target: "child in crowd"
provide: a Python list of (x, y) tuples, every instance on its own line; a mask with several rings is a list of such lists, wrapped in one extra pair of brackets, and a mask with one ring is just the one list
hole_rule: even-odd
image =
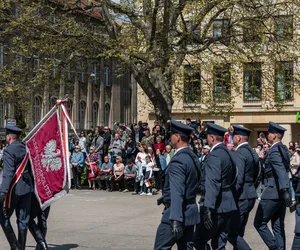
[[(146, 164), (147, 162), (146, 169), (146, 173), (144, 179), (144, 192), (143, 192), (139, 195), (152, 195), (152, 185), (151, 181), (153, 169), (154, 165), (150, 156), (148, 154), (146, 157)], [(149, 191), (151, 192), (148, 192)]]

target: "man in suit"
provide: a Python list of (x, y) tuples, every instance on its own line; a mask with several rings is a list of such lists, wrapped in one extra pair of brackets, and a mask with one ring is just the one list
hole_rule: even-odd
[(198, 179), (200, 179), (200, 173), (198, 172), (200, 163), (197, 157), (189, 147), (189, 138), (193, 128), (172, 119), (171, 124), (171, 132), (172, 130), (171, 140), (172, 144), (176, 149), (174, 156), (170, 162), (166, 171), (166, 176), (163, 197), (163, 203), (165, 206), (161, 222), (157, 230), (154, 248), (155, 250), (170, 249), (176, 243), (178, 247), (178, 250), (193, 250), (193, 237), (194, 225), (198, 224), (200, 219), (196, 202), (197, 189), (198, 185)]
[[(292, 203), (289, 187), (289, 153), (287, 147), (283, 145), (281, 141), (284, 135), (286, 129), (276, 123), (270, 122), (268, 130), (268, 142), (272, 145), (265, 159), (264, 182), (264, 187), (254, 221), (254, 225), (263, 240), (270, 250), (282, 250), (286, 249), (286, 243), (284, 226), (284, 222), (286, 211), (286, 207), (290, 207)], [(267, 224), (271, 221), (272, 225), (273, 235), (270, 231)]]
[(249, 214), (253, 208), (257, 197), (255, 186), (254, 186), (256, 179), (255, 173), (257, 173), (258, 164), (259, 158), (257, 154), (251, 148), (248, 143), (249, 136), (252, 131), (244, 127), (233, 125), (233, 143), (236, 148), (236, 150), (234, 154), (235, 158), (236, 165), (238, 169), (238, 175), (236, 185), (236, 197), (238, 209), (234, 214), (231, 220), (229, 231), (228, 240), (234, 247), (234, 249), (243, 250), (250, 250), (250, 247), (244, 239), (245, 228), (249, 217)]
[[(17, 250), (21, 249), (21, 250), (25, 249), (27, 232), (30, 214), (31, 204), (31, 197), (33, 190), (33, 184), (31, 170), (29, 160), (27, 163), (21, 175), (16, 173), (22, 165), (22, 162), (26, 154), (26, 146), (19, 141), (19, 136), (22, 130), (12, 126), (6, 128), (6, 139), (9, 145), (4, 151), (3, 155), (4, 161), (3, 177), (0, 189), (0, 202), (4, 208), (0, 210), (0, 222), (5, 235), (10, 245), (11, 249)], [(10, 217), (15, 209), (16, 213), (18, 230), (18, 239), (17, 241), (16, 236), (10, 222)], [(10, 196), (8, 192), (10, 191), (10, 184), (15, 183)], [(5, 199), (11, 198), (10, 204), (4, 203)], [(14, 181), (15, 177), (20, 176), (18, 182)]]
[(230, 152), (223, 142), (226, 129), (218, 125), (211, 123), (207, 123), (207, 139), (208, 143), (211, 148), (210, 152), (207, 157), (204, 165), (204, 169), (201, 184), (202, 188), (201, 193), (202, 196), (200, 202), (200, 224), (197, 225), (195, 235), (195, 248), (198, 250), (205, 250), (210, 249), (207, 241), (211, 240), (211, 247), (214, 249), (224, 249), (227, 241), (227, 234), (229, 221), (234, 211), (237, 210), (233, 192), (236, 175), (235, 163), (234, 162)]

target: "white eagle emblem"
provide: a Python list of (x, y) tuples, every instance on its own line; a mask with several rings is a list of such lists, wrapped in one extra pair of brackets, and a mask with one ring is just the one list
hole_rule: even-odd
[(44, 148), (44, 154), (42, 154), (42, 164), (44, 168), (46, 168), (47, 173), (49, 171), (49, 167), (52, 171), (57, 171), (61, 169), (62, 165), (62, 163), (60, 157), (60, 150), (56, 148), (56, 141), (54, 140), (49, 140)]

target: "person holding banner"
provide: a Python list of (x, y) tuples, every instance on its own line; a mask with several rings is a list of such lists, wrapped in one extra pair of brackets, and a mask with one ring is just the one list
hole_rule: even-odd
[[(3, 152), (4, 164), (4, 168), (2, 172), (3, 173), (0, 190), (0, 202), (4, 209), (0, 209), (0, 222), (5, 235), (10, 245), (11, 249), (16, 250), (24, 250), (26, 245), (26, 241), (31, 205), (31, 198), (33, 190), (33, 183), (30, 164), (28, 160), (28, 153), (26, 153), (26, 145), (19, 141), (19, 137), (22, 131), (22, 130), (16, 127), (11, 126), (6, 128), (6, 139), (9, 145)], [(9, 219), (14, 211), (16, 212), (18, 231), (18, 241), (17, 239)]]

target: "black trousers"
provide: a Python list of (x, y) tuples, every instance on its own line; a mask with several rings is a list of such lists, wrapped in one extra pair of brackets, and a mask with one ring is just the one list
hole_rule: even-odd
[(112, 190), (114, 190), (117, 183), (119, 186), (119, 190), (124, 190), (124, 176), (120, 176), (118, 180), (114, 180), (114, 179), (113, 177), (111, 182), (112, 188)]
[(157, 230), (154, 246), (154, 250), (170, 250), (176, 244), (177, 244), (178, 250), (193, 250), (193, 236), (194, 226), (186, 226), (184, 230), (184, 234), (183, 237), (178, 240), (175, 239), (171, 230), (170, 224), (164, 223), (160, 223)]
[[(21, 232), (19, 231), (27, 231), (30, 218), (31, 202), (32, 194), (31, 192), (20, 196), (18, 196), (13, 193), (12, 192), (11, 203), (10, 208), (6, 208), (0, 209), (0, 221), (2, 228), (11, 247), (15, 247), (16, 242), (16, 236), (13, 229), (10, 220), (10, 218), (15, 210), (15, 212), (17, 219), (17, 225), (19, 233)], [(3, 204), (0, 205), (3, 206)]]
[[(96, 180), (100, 189), (111, 189), (112, 187), (111, 188), (111, 184), (113, 177), (113, 175), (109, 174), (101, 174), (101, 175), (96, 177)], [(105, 187), (103, 187), (103, 185), (105, 182)]]
[(227, 241), (228, 231), (230, 219), (233, 213), (232, 212), (226, 213), (212, 213), (211, 215), (214, 226), (214, 228), (210, 231), (207, 230), (204, 225), (203, 219), (203, 215), (204, 209), (203, 204), (201, 204), (200, 209), (200, 215), (201, 217), (200, 222), (196, 227), (194, 238), (195, 249), (198, 250), (204, 250), (211, 249), (208, 247), (208, 243), (211, 239), (211, 245), (212, 249), (217, 250), (224, 250), (227, 248), (225, 248)]
[(155, 187), (157, 190), (157, 191), (161, 190), (161, 171), (153, 171), (153, 173), (155, 181)]
[(124, 183), (125, 189), (128, 189), (129, 191), (130, 187), (134, 187), (135, 189), (135, 178), (131, 178), (125, 179), (124, 177)]
[(78, 166), (76, 167), (73, 166), (72, 168), (73, 178), (73, 184), (75, 188), (77, 188), (81, 186), (81, 175), (82, 171), (81, 167)]

